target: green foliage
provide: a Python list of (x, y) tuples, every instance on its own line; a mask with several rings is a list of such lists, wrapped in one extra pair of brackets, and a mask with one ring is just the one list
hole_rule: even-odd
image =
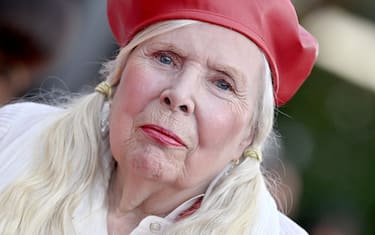
[(370, 235), (375, 234), (375, 225), (371, 222), (375, 220), (375, 189), (372, 181), (375, 177), (375, 94), (371, 91), (360, 88), (319, 69), (315, 69), (312, 74), (292, 101), (279, 110), (289, 116), (278, 113), (278, 126), (285, 149), (285, 156), (289, 161), (294, 162), (301, 174), (303, 185), (303, 189), (299, 211), (299, 221), (309, 230), (323, 221), (340, 226), (348, 226), (348, 230), (353, 229), (354, 234)]

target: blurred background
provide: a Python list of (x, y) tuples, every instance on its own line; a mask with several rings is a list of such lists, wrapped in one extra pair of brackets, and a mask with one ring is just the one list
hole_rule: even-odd
[[(276, 128), (280, 148), (265, 161), (265, 166), (271, 174), (279, 175), (279, 198), (287, 213), (306, 229), (312, 235), (375, 235), (375, 189), (372, 182), (375, 177), (375, 0), (293, 0), (302, 24), (317, 37), (320, 44), (320, 55), (316, 66), (311, 75), (291, 102), (278, 109)], [(0, 0), (0, 105), (11, 101), (12, 97), (20, 97), (29, 91), (24, 97), (32, 99), (35, 94), (47, 97), (52, 96), (50, 90), (59, 89), (75, 92), (91, 89), (101, 80), (98, 72), (102, 63), (115, 57), (118, 49), (108, 27), (106, 19), (106, 1), (100, 0)]]
[[(284, 169), (278, 172), (289, 184), (294, 196), (295, 207), (290, 211), (291, 215), (313, 235), (375, 235), (375, 189), (372, 182), (375, 178), (375, 1), (371, 0), (294, 0), (301, 22), (320, 42), (320, 52), (317, 64), (311, 75), (291, 102), (279, 109), (277, 129), (279, 130), (282, 149), (281, 157), (284, 161)], [(289, 168), (293, 168), (294, 174), (287, 173)]]

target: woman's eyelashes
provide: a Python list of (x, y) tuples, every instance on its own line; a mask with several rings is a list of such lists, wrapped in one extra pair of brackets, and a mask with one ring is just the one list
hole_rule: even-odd
[(228, 92), (230, 92), (235, 93), (236, 89), (236, 80), (226, 72), (220, 70), (216, 70), (209, 76), (211, 76), (211, 80), (210, 78), (211, 83), (215, 86), (215, 88)]
[(159, 63), (163, 65), (173, 66), (177, 66), (181, 63), (180, 62), (179, 56), (172, 52), (162, 51), (158, 51), (153, 54), (154, 57), (158, 62)]
[(168, 64), (168, 65), (173, 63), (173, 61), (171, 57), (167, 55), (162, 54), (161, 56), (160, 54), (159, 61), (164, 64)]
[(213, 82), (216, 87), (222, 90), (229, 91), (234, 91), (232, 84), (228, 82), (224, 79), (218, 79)]

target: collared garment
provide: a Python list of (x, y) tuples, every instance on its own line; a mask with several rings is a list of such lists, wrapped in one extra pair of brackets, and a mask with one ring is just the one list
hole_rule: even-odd
[[(33, 103), (21, 103), (6, 106), (0, 109), (0, 192), (30, 167), (31, 161), (30, 152), (38, 141), (37, 136), (53, 121), (53, 117), (60, 113), (61, 109), (45, 105)], [(107, 233), (107, 207), (105, 203), (106, 189), (102, 184), (98, 183), (92, 192), (95, 196), (89, 195), (83, 198), (79, 205), (75, 210), (73, 214), (73, 225), (77, 235), (112, 235)], [(130, 235), (162, 235), (166, 229), (183, 215), (197, 205), (197, 201), (204, 200), (204, 197), (210, 194), (213, 187), (226, 170), (225, 168), (211, 183), (205, 194), (198, 195), (184, 202), (166, 216), (162, 217), (151, 215), (145, 217), (131, 233)], [(280, 230), (279, 235), (306, 235), (307, 233), (295, 223), (280, 212), (276, 211), (279, 223), (274, 225)], [(271, 208), (277, 210), (273, 199), (268, 192), (264, 196), (265, 203)], [(259, 232), (259, 235), (266, 235), (263, 233)]]

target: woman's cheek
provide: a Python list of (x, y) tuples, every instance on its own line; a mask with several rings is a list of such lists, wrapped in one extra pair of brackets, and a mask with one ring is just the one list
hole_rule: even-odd
[(224, 99), (213, 96), (207, 96), (204, 100), (205, 105), (201, 109), (200, 122), (203, 124), (199, 125), (200, 127), (200, 133), (205, 137), (204, 139), (209, 143), (217, 146), (222, 145), (229, 142), (238, 141), (242, 138), (242, 133), (246, 133), (249, 128), (250, 116), (250, 112), (252, 112), (248, 104), (244, 104), (240, 101), (234, 98), (230, 99)]
[(141, 111), (150, 101), (153, 97), (154, 99), (156, 95), (154, 82), (152, 82), (152, 77), (151, 73), (147, 73), (147, 69), (143, 68), (129, 68), (123, 75), (121, 83), (119, 88), (121, 88), (116, 91), (119, 92), (119, 98), (123, 103), (123, 107), (125, 111), (131, 113), (129, 114), (134, 114)]

